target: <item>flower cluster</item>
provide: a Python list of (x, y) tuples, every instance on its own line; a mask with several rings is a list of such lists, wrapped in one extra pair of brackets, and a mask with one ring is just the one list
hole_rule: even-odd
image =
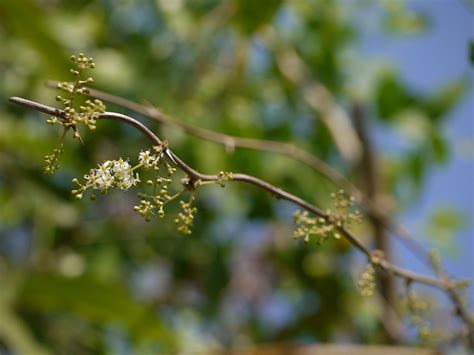
[[(166, 161), (165, 157), (169, 145), (164, 141), (148, 150), (140, 151), (138, 158), (138, 164), (132, 167), (128, 161), (122, 159), (105, 161), (85, 175), (82, 182), (76, 178), (72, 180), (77, 186), (72, 192), (76, 199), (82, 199), (85, 192), (89, 189), (98, 191), (104, 194), (113, 189), (125, 191), (141, 181), (137, 169), (151, 170), (157, 175), (145, 182), (152, 187), (152, 194), (147, 194), (142, 192), (138, 194), (140, 201), (133, 209), (148, 221), (155, 214), (163, 218), (165, 214), (163, 206), (179, 196), (185, 191), (191, 191), (191, 197), (188, 202), (180, 201), (182, 211), (176, 219), (178, 231), (186, 235), (191, 234), (194, 216), (197, 211), (192, 205), (195, 198), (194, 191), (199, 185), (199, 181), (183, 178), (182, 182), (184, 189), (171, 196), (169, 192), (169, 186), (176, 169)], [(63, 127), (63, 134), (58, 148), (54, 149), (52, 154), (45, 156), (45, 173), (52, 174), (58, 167), (58, 158), (63, 152), (63, 139), (68, 131), (72, 130), (73, 136), (82, 142), (78, 127), (79, 123), (91, 130), (95, 130), (97, 120), (106, 109), (105, 105), (99, 100), (86, 100), (79, 106), (78, 97), (82, 95), (88, 95), (89, 91), (86, 86), (93, 82), (92, 78), (83, 79), (82, 75), (85, 70), (95, 68), (94, 60), (81, 53), (70, 57), (74, 66), (70, 71), (74, 78), (71, 82), (62, 82), (57, 84), (57, 88), (65, 93), (64, 96), (57, 95), (56, 100), (62, 104), (64, 113), (61, 117), (52, 116), (48, 118), (47, 122), (52, 125), (56, 124)], [(225, 182), (232, 179), (232, 173), (220, 172), (218, 182), (223, 187)], [(166, 169), (166, 177), (160, 176), (161, 168)], [(93, 192), (90, 199), (95, 199)]]
[(50, 155), (46, 155), (44, 159), (45, 161), (44, 173), (48, 175), (52, 175), (54, 172), (59, 166), (59, 155), (63, 154), (64, 150), (63, 147), (63, 143), (61, 142), (58, 147), (54, 149), (52, 154)]
[(181, 233), (185, 235), (190, 235), (192, 228), (194, 220), (194, 216), (197, 212), (197, 208), (192, 206), (195, 199), (194, 193), (192, 193), (190, 198), (188, 202), (180, 201), (180, 205), (183, 211), (183, 212), (179, 213), (178, 217), (174, 220), (177, 225), (177, 230)]
[(327, 210), (326, 212), (328, 216), (329, 221), (334, 224), (338, 227), (345, 227), (350, 226), (350, 224), (354, 222), (357, 223), (361, 222), (362, 218), (360, 212), (356, 210), (352, 212), (351, 210), (354, 206), (355, 200), (352, 196), (348, 197), (346, 193), (341, 189), (335, 193), (331, 193), (331, 198), (335, 207), (336, 211)]
[(146, 168), (148, 169), (153, 167), (156, 166), (156, 165), (158, 158), (149, 151), (151, 150), (147, 150), (145, 151), (141, 151), (139, 154), (139, 163), (142, 164), (143, 164), (144, 168)]
[(98, 165), (98, 168), (90, 170), (89, 174), (84, 175), (85, 183), (80, 183), (78, 179), (73, 179), (73, 182), (77, 184), (80, 188), (72, 190), (72, 194), (78, 199), (82, 199), (84, 192), (90, 188), (95, 190), (99, 190), (103, 194), (107, 193), (109, 189), (128, 190), (131, 186), (135, 186), (140, 181), (138, 173), (133, 174), (133, 170), (134, 170), (128, 162), (120, 158), (119, 160), (110, 160)]
[[(192, 206), (195, 198), (194, 189), (197, 185), (192, 182), (188, 176), (180, 180), (184, 189), (171, 196), (169, 192), (169, 185), (172, 181), (171, 177), (176, 173), (176, 168), (170, 166), (164, 158), (168, 143), (164, 142), (159, 146), (154, 146), (152, 150), (147, 150), (139, 152), (139, 166), (148, 169), (153, 169), (156, 174), (155, 178), (146, 181), (147, 185), (152, 187), (152, 194), (138, 193), (140, 200), (138, 205), (134, 206), (134, 210), (149, 222), (154, 214), (161, 218), (165, 216), (164, 206), (178, 197), (187, 190), (192, 191), (191, 196), (188, 202), (180, 201), (182, 211), (175, 220), (179, 232), (185, 235), (191, 235), (194, 217), (197, 212), (196, 208)], [(166, 177), (160, 176), (160, 167), (166, 167)]]
[(361, 274), (357, 284), (360, 291), (361, 295), (365, 297), (369, 297), (373, 295), (375, 290), (376, 285), (375, 278), (375, 270), (374, 266), (370, 263), (368, 263), (363, 273)]
[[(176, 198), (181, 193), (178, 193), (172, 196), (169, 193), (169, 184), (173, 181), (169, 178), (172, 177), (176, 171), (176, 168), (172, 167), (164, 158), (167, 147), (167, 143), (166, 141), (157, 146), (153, 146), (151, 150), (147, 150), (139, 152), (139, 166), (147, 170), (152, 169), (156, 174), (155, 178), (146, 181), (147, 185), (152, 186), (152, 194), (139, 193), (138, 196), (140, 199), (139, 205), (134, 206), (134, 210), (144, 217), (146, 221), (150, 221), (152, 216), (156, 214), (161, 218), (165, 217), (164, 205)], [(167, 177), (163, 177), (159, 175), (160, 171), (162, 167), (165, 167), (167, 171)]]
[(90, 93), (85, 86), (93, 82), (91, 76), (84, 80), (81, 77), (83, 70), (95, 68), (94, 59), (86, 57), (81, 53), (77, 56), (71, 56), (71, 60), (75, 66), (70, 71), (75, 79), (73, 82), (63, 82), (57, 84), (57, 88), (65, 92), (67, 97), (57, 96), (56, 100), (63, 104), (64, 116), (60, 118), (53, 116), (48, 118), (47, 123), (53, 125), (55, 124), (63, 126), (64, 131), (58, 148), (53, 151), (53, 154), (45, 156), (45, 173), (52, 174), (58, 167), (58, 157), (63, 151), (63, 140), (67, 131), (71, 129), (73, 132), (73, 137), (82, 141), (77, 125), (82, 124), (94, 131), (96, 127), (96, 122), (100, 115), (105, 112), (106, 108), (102, 101), (98, 100), (87, 100), (80, 106), (76, 108), (76, 97), (82, 95)]
[(233, 179), (233, 175), (232, 172), (226, 172), (222, 171), (217, 174), (218, 179), (218, 183), (221, 187), (225, 187), (225, 183), (228, 181), (230, 181)]
[(297, 210), (294, 214), (294, 220), (297, 226), (297, 227), (293, 233), (293, 238), (296, 239), (303, 238), (304, 242), (309, 242), (309, 238), (312, 236), (318, 237), (318, 243), (322, 243), (331, 236), (338, 240), (342, 235), (338, 232), (338, 228), (347, 227), (352, 223), (361, 221), (361, 214), (357, 211), (352, 212), (351, 209), (354, 204), (354, 198), (347, 198), (343, 190), (341, 190), (336, 193), (332, 193), (331, 197), (334, 201), (336, 211), (334, 212), (328, 209), (326, 212), (326, 217), (311, 217), (307, 211), (303, 211)]
[(432, 341), (433, 337), (433, 332), (431, 326), (429, 322), (426, 318), (430, 311), (430, 306), (428, 302), (417, 296), (415, 292), (408, 286), (407, 289), (407, 308), (410, 315), (411, 322), (417, 327), (419, 339), (424, 343), (428, 343)]
[(85, 69), (93, 69), (95, 65), (93, 58), (88, 58), (81, 52), (78, 56), (72, 55), (70, 60), (74, 63), (74, 67), (70, 71), (75, 78), (74, 82), (63, 82), (57, 84), (57, 88), (68, 94), (67, 97), (57, 96), (56, 101), (63, 103), (65, 115), (61, 120), (55, 117), (51, 117), (47, 122), (51, 124), (59, 124), (65, 127), (65, 129), (72, 129), (74, 133), (74, 137), (81, 140), (77, 126), (80, 122), (93, 131), (96, 127), (96, 121), (101, 113), (105, 112), (106, 106), (99, 100), (86, 100), (85, 103), (77, 108), (75, 106), (75, 97), (89, 93), (88, 89), (84, 86), (93, 83), (91, 76), (84, 80), (80, 77)]
[(327, 220), (321, 217), (313, 218), (315, 217), (310, 217), (308, 211), (303, 211), (297, 210), (294, 214), (294, 220), (297, 225), (297, 227), (293, 233), (293, 238), (296, 239), (303, 238), (304, 242), (309, 242), (310, 236), (315, 236), (319, 237), (318, 242), (321, 243), (329, 237), (329, 235), (334, 234), (336, 239), (340, 237), (338, 233), (332, 233), (336, 227)]
[(152, 216), (156, 214), (161, 218), (165, 217), (165, 213), (163, 208), (165, 204), (177, 197), (177, 195), (170, 196), (168, 192), (168, 186), (172, 181), (171, 179), (165, 178), (159, 176), (152, 180), (147, 180), (147, 184), (153, 186), (153, 193), (151, 194), (139, 193), (138, 196), (140, 198), (140, 202), (138, 205), (134, 206), (134, 210), (144, 217), (146, 221), (150, 221)]
[(165, 153), (168, 145), (166, 141), (157, 146), (153, 146), (151, 151), (149, 150), (139, 152), (139, 161), (140, 165), (147, 169), (152, 169), (159, 173), (160, 170), (160, 166), (165, 166), (167, 170), (167, 176), (170, 177), (176, 172), (176, 168), (172, 167), (165, 159)]

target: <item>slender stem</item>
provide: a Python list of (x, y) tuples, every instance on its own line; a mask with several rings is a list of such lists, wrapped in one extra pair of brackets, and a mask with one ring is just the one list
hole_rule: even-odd
[[(318, 216), (327, 219), (328, 217), (323, 211), (306, 201), (292, 194), (272, 185), (267, 182), (250, 175), (238, 173), (232, 173), (232, 181), (239, 181), (259, 187), (273, 194), (275, 197), (289, 201)], [(110, 112), (105, 112), (99, 116), (99, 119), (104, 119), (120, 121), (130, 125), (137, 129), (155, 145), (161, 145), (163, 142), (153, 132), (140, 122), (128, 116), (122, 114)], [(195, 170), (183, 161), (169, 149), (166, 149), (165, 154), (166, 158), (188, 175), (191, 179), (204, 181), (218, 182), (220, 178), (216, 175), (211, 175), (203, 174)], [(445, 288), (445, 282), (436, 278), (410, 272), (386, 262), (382, 268), (389, 270), (396, 275), (415, 281), (438, 287)], [(11, 96), (10, 101), (28, 108), (32, 109), (62, 118), (66, 114), (62, 110), (25, 99)], [(372, 256), (371, 250), (364, 245), (361, 241), (345, 228), (339, 228), (342, 235), (369, 258)]]
[(178, 192), (171, 196), (170, 197), (170, 198), (163, 202), (163, 206), (172, 201), (178, 197), (184, 192), (187, 190), (184, 190), (186, 189), (182, 190)]
[[(411, 282), (416, 282), (442, 289), (447, 292), (455, 306), (458, 314), (465, 322), (469, 330), (469, 339), (474, 338), (474, 319), (467, 309), (462, 299), (456, 291), (454, 283), (448, 278), (439, 278), (421, 274), (402, 268), (382, 258), (375, 262), (374, 259), (374, 252), (367, 247), (355, 236), (349, 231), (343, 227), (337, 227), (338, 231), (352, 244), (369, 258), (369, 259), (376, 267), (405, 280)], [(234, 173), (231, 181), (239, 181), (256, 186), (271, 193), (275, 197), (286, 200), (295, 204), (318, 216), (328, 220), (328, 216), (320, 209), (306, 201), (267, 182), (250, 175)], [(120, 121), (136, 128), (155, 145), (161, 145), (162, 141), (150, 130), (142, 123), (128, 116), (122, 114), (110, 112), (105, 112), (99, 116), (99, 119), (103, 119)], [(218, 175), (209, 175), (200, 173), (185, 163), (169, 149), (165, 149), (165, 157), (188, 175), (191, 179), (205, 181), (219, 181)], [(11, 97), (10, 101), (19, 105), (51, 115), (64, 118), (65, 112), (59, 109), (44, 105), (40, 103), (17, 97)]]
[(138, 169), (144, 165), (144, 163), (140, 163), (136, 165), (128, 170), (128, 172), (132, 172), (137, 169)]
[(68, 127), (64, 127), (63, 130), (63, 132), (61, 136), (59, 144), (61, 145), (63, 142), (67, 132), (69, 128)]
[(218, 182), (212, 181), (202, 181), (199, 183), (199, 187), (207, 185), (213, 185), (218, 184)]
[[(406, 246), (411, 252), (429, 266), (429, 253), (422, 245), (413, 238), (407, 230), (393, 221), (388, 214), (385, 207), (368, 196), (336, 170), (322, 160), (310, 153), (290, 143), (233, 136), (194, 126), (165, 114), (156, 107), (149, 105), (142, 105), (118, 96), (99, 90), (88, 88), (90, 97), (99, 99), (127, 109), (139, 114), (157, 121), (163, 124), (181, 129), (187, 133), (202, 139), (226, 146), (226, 150), (233, 151), (236, 147), (240, 148), (271, 152), (287, 156), (306, 165), (355, 197), (358, 204), (365, 209), (371, 218), (375, 219), (381, 224)], [(57, 81), (47, 81), (48, 87), (56, 88)]]
[(156, 196), (156, 193), (157, 183), (155, 178), (153, 181), (153, 187), (152, 196)]

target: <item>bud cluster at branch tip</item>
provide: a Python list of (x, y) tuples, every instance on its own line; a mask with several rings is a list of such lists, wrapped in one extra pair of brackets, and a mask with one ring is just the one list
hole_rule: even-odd
[(93, 58), (87, 57), (81, 52), (78, 56), (74, 55), (70, 57), (74, 67), (69, 70), (75, 79), (70, 82), (62, 82), (57, 84), (57, 88), (66, 93), (65, 97), (58, 95), (55, 100), (62, 104), (64, 113), (62, 117), (51, 116), (47, 120), (47, 124), (63, 126), (64, 130), (58, 148), (54, 149), (52, 155), (45, 155), (45, 168), (44, 170), (46, 174), (52, 174), (59, 166), (58, 158), (63, 152), (63, 140), (66, 132), (72, 129), (73, 137), (83, 142), (79, 132), (78, 125), (82, 124), (91, 130), (96, 130), (96, 122), (100, 115), (105, 112), (106, 108), (102, 101), (97, 99), (93, 100), (87, 100), (81, 105), (78, 104), (76, 98), (82, 95), (87, 95), (89, 92), (85, 86), (91, 84), (94, 80), (90, 77), (83, 79), (82, 77), (83, 71), (94, 68), (95, 64)]

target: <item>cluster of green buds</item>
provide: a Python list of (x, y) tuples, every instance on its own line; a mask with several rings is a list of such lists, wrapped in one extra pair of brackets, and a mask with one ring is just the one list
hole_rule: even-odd
[(57, 88), (65, 92), (68, 97), (58, 96), (55, 99), (64, 106), (65, 117), (61, 119), (52, 116), (47, 122), (51, 124), (59, 124), (65, 127), (65, 129), (72, 129), (74, 133), (74, 137), (81, 140), (77, 126), (80, 122), (93, 131), (96, 127), (96, 121), (101, 113), (105, 112), (106, 106), (99, 100), (86, 100), (84, 104), (76, 108), (76, 97), (90, 93), (85, 85), (91, 84), (94, 80), (90, 77), (83, 79), (82, 76), (83, 72), (88, 69), (93, 69), (95, 65), (93, 58), (88, 58), (82, 52), (78, 56), (74, 55), (70, 58), (75, 67), (70, 70), (75, 79), (71, 82), (62, 82), (57, 84)]
[(77, 103), (76, 97), (90, 93), (85, 86), (93, 82), (92, 78), (83, 79), (82, 76), (84, 70), (95, 68), (95, 64), (93, 58), (88, 58), (82, 52), (77, 56), (74, 55), (70, 58), (74, 65), (70, 72), (75, 79), (71, 82), (62, 82), (57, 84), (57, 88), (66, 93), (65, 97), (58, 95), (55, 100), (63, 104), (64, 116), (60, 118), (53, 116), (48, 118), (47, 123), (52, 125), (56, 124), (62, 126), (64, 130), (58, 147), (54, 149), (52, 155), (45, 155), (45, 168), (44, 170), (46, 174), (53, 174), (55, 170), (59, 167), (59, 155), (63, 153), (63, 142), (66, 132), (71, 129), (73, 133), (73, 137), (82, 141), (77, 125), (82, 124), (94, 131), (96, 127), (96, 122), (100, 115), (105, 112), (106, 108), (102, 101), (98, 100), (86, 100), (81, 106)]
[(326, 212), (331, 223), (339, 227), (347, 227), (354, 223), (360, 223), (362, 219), (361, 213), (358, 210), (352, 211), (355, 201), (354, 197), (347, 195), (343, 189), (331, 194), (331, 198), (335, 207), (335, 211), (327, 210)]
[(225, 187), (226, 182), (230, 181), (233, 179), (233, 175), (232, 172), (226, 172), (222, 171), (217, 174), (218, 179), (218, 183), (221, 187)]
[(332, 236), (336, 239), (340, 239), (342, 235), (338, 232), (338, 228), (347, 227), (352, 223), (361, 221), (361, 214), (357, 210), (353, 212), (351, 210), (354, 204), (354, 199), (347, 197), (343, 190), (341, 190), (336, 193), (331, 194), (335, 207), (335, 211), (328, 209), (326, 212), (326, 217), (311, 217), (307, 211), (297, 210), (294, 214), (294, 220), (297, 226), (297, 227), (293, 233), (293, 238), (296, 239), (302, 238), (305, 242), (309, 242), (310, 237), (313, 236), (317, 238), (318, 243), (322, 243), (330, 237)]
[[(90, 170), (89, 174), (84, 175), (85, 182), (81, 183), (77, 178), (73, 179), (73, 183), (77, 184), (78, 188), (72, 191), (72, 193), (76, 199), (82, 199), (84, 192), (88, 189), (98, 190), (105, 195), (110, 189), (123, 190), (123, 191), (128, 190), (131, 186), (135, 186), (140, 180), (138, 173), (134, 174), (134, 170), (138, 168), (139, 164), (133, 167), (126, 161), (120, 158), (119, 160), (110, 160), (98, 165), (98, 168)], [(93, 194), (92, 196), (93, 200), (95, 197)]]
[(334, 233), (335, 226), (326, 219), (321, 217), (311, 217), (307, 211), (303, 211), (297, 210), (293, 216), (297, 227), (293, 233), (293, 238), (296, 239), (303, 238), (304, 242), (309, 242), (310, 237), (313, 236), (318, 238), (318, 243), (321, 243), (327, 239), (330, 235), (334, 235), (335, 239), (340, 237), (338, 233)]
[(360, 291), (360, 294), (365, 297), (369, 297), (373, 295), (375, 291), (376, 285), (376, 278), (375, 269), (372, 263), (368, 263), (365, 269), (361, 274), (358, 281), (357, 285)]
[(64, 150), (63, 147), (63, 143), (61, 142), (58, 146), (57, 148), (53, 149), (53, 153), (50, 155), (46, 155), (44, 159), (45, 162), (44, 173), (48, 175), (52, 175), (59, 166), (59, 155), (63, 154)]
[(153, 193), (151, 194), (139, 193), (138, 196), (141, 199), (138, 205), (134, 206), (134, 210), (144, 217), (147, 222), (151, 220), (151, 216), (156, 214), (162, 219), (165, 215), (164, 209), (164, 205), (176, 198), (179, 195), (170, 196), (168, 190), (168, 186), (172, 181), (171, 179), (158, 176), (153, 180), (146, 180), (147, 185), (153, 186)]
[(177, 226), (177, 230), (184, 235), (189, 235), (192, 233), (192, 229), (194, 220), (194, 217), (197, 212), (197, 208), (192, 206), (195, 199), (195, 195), (193, 192), (188, 202), (180, 201), (180, 204), (182, 211), (175, 220)]
[(429, 303), (425, 300), (416, 295), (416, 293), (407, 284), (407, 308), (410, 315), (411, 322), (415, 325), (418, 331), (418, 336), (422, 343), (430, 343), (433, 339), (433, 332), (430, 324), (427, 318), (430, 312), (430, 307)]
[[(139, 205), (134, 206), (134, 210), (144, 217), (146, 221), (150, 221), (152, 216), (156, 214), (161, 218), (165, 217), (164, 205), (176, 198), (181, 192), (171, 196), (169, 193), (169, 185), (172, 181), (171, 177), (173, 176), (177, 169), (173, 167), (164, 159), (167, 146), (167, 142), (162, 142), (162, 144), (157, 146), (153, 146), (152, 150), (141, 151), (139, 154), (139, 165), (146, 170), (153, 170), (156, 175), (154, 178), (146, 181), (147, 185), (152, 186), (152, 194), (139, 193), (138, 196), (140, 199)], [(165, 167), (167, 172), (167, 177), (163, 177), (159, 175), (160, 171), (162, 167)]]
[[(176, 168), (172, 167), (164, 158), (167, 147), (167, 143), (163, 142), (161, 146), (154, 146), (152, 151), (142, 151), (139, 155), (139, 162), (146, 169), (153, 169), (157, 176), (152, 180), (147, 180), (147, 184), (151, 186), (153, 190), (151, 194), (139, 193), (140, 201), (138, 205), (134, 206), (134, 210), (144, 217), (146, 221), (150, 221), (153, 215), (157, 215), (162, 219), (165, 215), (164, 206), (178, 197), (187, 190), (191, 190), (191, 196), (188, 202), (180, 201), (180, 205), (182, 210), (175, 219), (178, 231), (185, 235), (191, 235), (194, 217), (198, 210), (193, 205), (195, 198), (195, 188), (200, 184), (192, 182), (188, 176), (181, 180), (184, 189), (172, 195), (169, 194), (169, 185), (172, 181), (171, 177), (176, 173)], [(165, 167), (167, 172), (167, 177), (163, 177), (159, 175), (160, 167)]]

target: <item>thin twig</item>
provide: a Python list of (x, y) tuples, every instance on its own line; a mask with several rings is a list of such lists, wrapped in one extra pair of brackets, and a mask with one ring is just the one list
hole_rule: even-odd
[[(352, 195), (361, 207), (366, 210), (369, 216), (376, 219), (415, 255), (427, 265), (430, 266), (428, 251), (418, 242), (413, 238), (407, 230), (390, 219), (384, 206), (370, 199), (358, 188), (336, 170), (322, 160), (310, 153), (290, 143), (268, 140), (239, 137), (229, 135), (194, 126), (165, 114), (156, 107), (149, 105), (142, 105), (118, 96), (99, 90), (88, 88), (90, 97), (96, 98), (116, 105), (157, 121), (163, 124), (181, 129), (185, 132), (196, 137), (224, 145), (231, 152), (235, 147), (255, 150), (271, 152), (287, 156), (306, 165)], [(47, 81), (48, 87), (57, 88), (57, 81)]]
[[(304, 164), (326, 177), (340, 187), (348, 191), (357, 199), (362, 199), (363, 193), (353, 185), (342, 175), (323, 161), (305, 150), (291, 143), (269, 140), (238, 137), (194, 126), (164, 113), (156, 107), (151, 105), (142, 105), (126, 99), (97, 89), (87, 88), (89, 92), (88, 96), (102, 100), (132, 111), (141, 115), (152, 119), (166, 125), (181, 129), (185, 132), (194, 136), (223, 145), (229, 151), (233, 151), (236, 147), (261, 151), (266, 151), (281, 154)], [(57, 88), (58, 81), (47, 81), (48, 87)]]
[[(355, 247), (367, 256), (371, 262), (378, 268), (403, 279), (409, 282), (416, 282), (438, 288), (446, 291), (450, 297), (456, 308), (458, 314), (465, 323), (469, 329), (470, 338), (474, 338), (474, 321), (460, 296), (456, 291), (454, 282), (446, 278), (439, 278), (421, 274), (402, 268), (384, 259), (377, 252), (377, 250), (372, 251), (363, 244), (360, 240), (344, 227), (336, 227), (341, 234)], [(256, 186), (271, 193), (275, 197), (289, 201), (322, 218), (329, 220), (328, 215), (312, 204), (267, 182), (250, 175), (236, 173), (232, 173), (232, 179), (228, 182), (239, 181)], [(119, 121), (125, 123), (134, 127), (138, 130), (155, 145), (162, 145), (163, 142), (149, 129), (145, 125), (131, 117), (122, 114), (111, 112), (105, 112), (98, 117), (102, 119)], [(200, 173), (188, 165), (169, 149), (165, 151), (167, 159), (188, 175), (191, 179), (205, 181), (220, 181), (219, 175), (209, 175)], [(38, 111), (61, 118), (65, 118), (65, 112), (59, 109), (18, 97), (11, 97), (10, 101), (19, 105)]]
[[(279, 188), (272, 185), (267, 182), (247, 174), (233, 173), (231, 181), (240, 181), (257, 186), (272, 193), (275, 197), (287, 200), (322, 218), (328, 218), (328, 216), (320, 209), (306, 201)], [(120, 121), (132, 126), (139, 130), (145, 136), (155, 145), (162, 145), (162, 141), (148, 128), (140, 122), (126, 115), (112, 112), (107, 112), (100, 115), (98, 119), (104, 119)], [(395, 275), (405, 277), (410, 280), (437, 287), (445, 288), (445, 282), (436, 278), (419, 274), (409, 272), (401, 268), (392, 267), (393, 265), (387, 262), (379, 267), (395, 273)], [(188, 165), (169, 149), (167, 149), (166, 154), (167, 158), (184, 172), (192, 179), (204, 181), (219, 181), (218, 175), (209, 175), (198, 172)], [(18, 97), (11, 97), (10, 101), (19, 105), (61, 118), (65, 118), (65, 112), (59, 109)], [(341, 233), (362, 252), (368, 257), (372, 255), (370, 250), (350, 232), (344, 228), (341, 228)]]

